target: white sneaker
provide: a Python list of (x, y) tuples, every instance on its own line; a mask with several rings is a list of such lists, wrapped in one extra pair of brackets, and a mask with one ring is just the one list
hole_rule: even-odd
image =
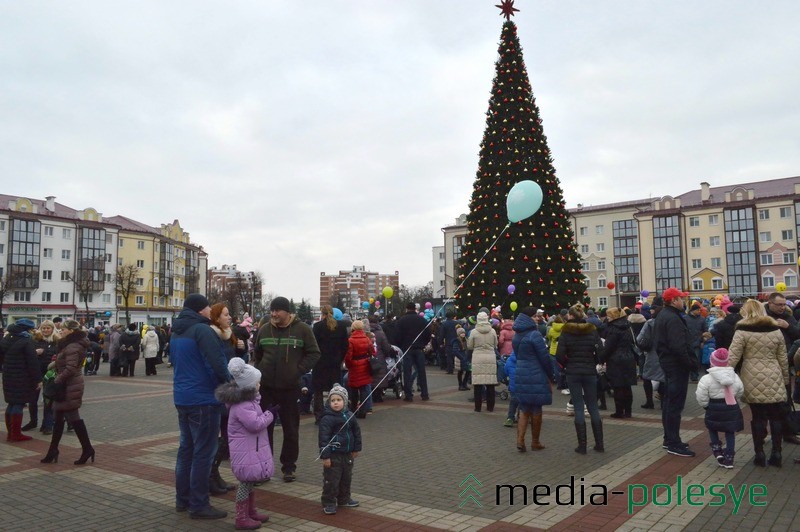
[(571, 417), (575, 415), (574, 410), (574, 405), (571, 403), (567, 403), (566, 408), (566, 414)]
[(570, 395), (570, 390), (568, 389), (562, 389), (561, 392), (562, 395)]

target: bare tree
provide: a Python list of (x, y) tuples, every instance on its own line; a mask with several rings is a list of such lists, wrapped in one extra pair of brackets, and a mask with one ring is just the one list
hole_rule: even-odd
[(135, 292), (136, 280), (140, 272), (140, 268), (132, 264), (124, 264), (117, 267), (115, 279), (115, 290), (116, 294), (122, 297), (125, 313), (126, 323), (130, 324), (129, 297)]
[(5, 327), (5, 321), (3, 313), (3, 308), (5, 300), (11, 295), (14, 287), (14, 282), (15, 278), (10, 268), (0, 277), (0, 327)]
[(72, 282), (78, 295), (78, 300), (83, 302), (85, 306), (85, 324), (89, 326), (89, 308), (88, 304), (90, 295), (95, 291), (95, 283), (89, 276), (80, 274), (76, 276), (70, 273), (66, 276), (68, 281)]

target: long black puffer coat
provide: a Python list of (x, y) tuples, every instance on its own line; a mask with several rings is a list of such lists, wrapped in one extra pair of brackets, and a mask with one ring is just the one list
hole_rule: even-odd
[(12, 324), (9, 328), (9, 334), (0, 343), (0, 351), (4, 354), (3, 376), (2, 381), (3, 385), (4, 399), (7, 404), (25, 404), (30, 402), (37, 386), (41, 379), (39, 364), (36, 354), (34, 344), (28, 332), (24, 332), (18, 329)]
[(620, 387), (633, 386), (637, 384), (636, 362), (633, 349), (633, 337), (630, 323), (625, 315), (608, 323), (605, 333), (606, 373), (609, 382), (612, 387)]

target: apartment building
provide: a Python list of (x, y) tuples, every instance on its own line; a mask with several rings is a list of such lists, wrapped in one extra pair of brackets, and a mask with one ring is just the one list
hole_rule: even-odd
[(254, 319), (263, 312), (262, 295), (262, 281), (257, 273), (253, 271), (239, 271), (236, 264), (230, 265), (225, 264), (220, 267), (213, 267), (208, 270), (207, 279), (208, 284), (207, 293), (211, 301), (224, 300), (229, 306), (229, 312), (238, 322), (244, 312), (248, 312)]
[(360, 311), (362, 303), (372, 297), (379, 300), (384, 287), (390, 286), (396, 291), (399, 286), (399, 272), (395, 270), (394, 274), (383, 274), (376, 272), (367, 271), (364, 266), (353, 266), (352, 270), (341, 270), (336, 274), (320, 273), (320, 306), (334, 304), (339, 299), (342, 303), (342, 311), (350, 313), (354, 315)]
[[(79, 210), (57, 203), (52, 195), (42, 200), (0, 195), (0, 275), (5, 293), (3, 314), (7, 322), (29, 317), (37, 322), (55, 317), (75, 318), (90, 324), (100, 322), (124, 322), (127, 308), (131, 321), (158, 324), (170, 323), (180, 310), (186, 293), (204, 290), (207, 256), (201, 247), (190, 243), (189, 234), (183, 231), (177, 221), (155, 228), (121, 216), (105, 217), (93, 207)], [(136, 273), (135, 287), (128, 301), (123, 301), (118, 291), (117, 274), (123, 265), (132, 265)]]

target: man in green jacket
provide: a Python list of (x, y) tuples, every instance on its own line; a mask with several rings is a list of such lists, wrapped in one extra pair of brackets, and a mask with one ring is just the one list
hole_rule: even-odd
[[(297, 459), (299, 454), (299, 427), (300, 415), (298, 401), (301, 395), (300, 377), (312, 369), (320, 357), (320, 351), (311, 328), (295, 316), (293, 305), (286, 297), (276, 297), (270, 304), (270, 320), (258, 329), (255, 344), (254, 359), (255, 365), (261, 372), (261, 408), (265, 410), (269, 407), (279, 405), (279, 414), (283, 432), (283, 443), (280, 459), (282, 465), (283, 481), (290, 482), (296, 480), (295, 472)], [(274, 450), (273, 428), (274, 423), (268, 429), (270, 444)]]

